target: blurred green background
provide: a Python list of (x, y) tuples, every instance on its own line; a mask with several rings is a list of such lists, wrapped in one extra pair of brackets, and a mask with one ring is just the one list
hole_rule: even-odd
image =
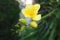
[(40, 8), (39, 12), (42, 16), (42, 18), (38, 25), (38, 28), (37, 29), (31, 28), (30, 27), (26, 28), (27, 29), (22, 32), (20, 32), (21, 27), (21, 23), (20, 25), (18, 21), (19, 19), (19, 12), (20, 14), (19, 2), (18, 2), (15, 0), (0, 0), (0, 40), (60, 40), (60, 0), (35, 0), (35, 3), (39, 3), (41, 6), (41, 10)]

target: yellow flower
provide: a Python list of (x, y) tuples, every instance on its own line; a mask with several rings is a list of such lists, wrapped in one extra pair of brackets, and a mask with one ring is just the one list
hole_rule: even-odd
[(37, 28), (38, 25), (37, 24), (35, 21), (31, 21), (33, 22), (30, 22), (30, 26), (34, 28)]
[(22, 9), (22, 12), (25, 17), (30, 18), (33, 20), (37, 19), (38, 20), (42, 19), (41, 18), (41, 14), (37, 14), (39, 9), (40, 9), (40, 5), (39, 4), (31, 5), (33, 4), (30, 4), (26, 5), (26, 7)]

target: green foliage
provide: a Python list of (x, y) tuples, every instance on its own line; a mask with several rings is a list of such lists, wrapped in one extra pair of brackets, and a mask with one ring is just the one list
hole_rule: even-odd
[(36, 29), (31, 28), (31, 29), (29, 28), (31, 27), (26, 28), (29, 29), (31, 30), (26, 30), (23, 32), (22, 31), (21, 38), (20, 40), (60, 40), (60, 31), (59, 33), (60, 29), (60, 0), (39, 0), (36, 2), (41, 4), (41, 9), (39, 11), (40, 14), (42, 14), (42, 18), (39, 23), (38, 26), (38, 28)]
[[(41, 9), (39, 10), (39, 12), (42, 15), (42, 19), (40, 20), (40, 22), (38, 22), (39, 24), (38, 24), (38, 28), (35, 29), (28, 26), (27, 27), (24, 27), (25, 30), (21, 32), (20, 32), (21, 30), (20, 30), (20, 24), (19, 23), (18, 24), (16, 24), (18, 22), (18, 19), (19, 19), (19, 12), (20, 12), (19, 6), (18, 6), (19, 5), (17, 1), (14, 0), (0, 0), (0, 40), (18, 40), (19, 39), (19, 40), (60, 40), (60, 0), (37, 0), (37, 3), (41, 4)], [(15, 25), (16, 24), (16, 25)], [(19, 37), (20, 36), (20, 37)]]
[[(17, 40), (16, 34), (15, 31), (16, 27), (13, 26), (18, 22), (19, 14), (20, 11), (18, 2), (15, 0), (0, 0), (0, 40)], [(14, 31), (11, 30), (12, 28), (13, 30)], [(15, 29), (14, 30), (14, 28), (15, 28)]]

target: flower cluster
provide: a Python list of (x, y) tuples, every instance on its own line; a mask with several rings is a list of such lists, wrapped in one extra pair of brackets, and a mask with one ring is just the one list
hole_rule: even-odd
[[(21, 10), (23, 15), (24, 15), (25, 18), (30, 18), (31, 19), (31, 23), (30, 21), (29, 26), (34, 27), (32, 28), (37, 28), (37, 25), (38, 27), (37, 21), (41, 20), (41, 14), (38, 14), (38, 10), (40, 9), (40, 5), (38, 4), (31, 5), (33, 4), (27, 4), (26, 7)], [(26, 22), (28, 22), (24, 19), (19, 19), (20, 22), (26, 25)]]

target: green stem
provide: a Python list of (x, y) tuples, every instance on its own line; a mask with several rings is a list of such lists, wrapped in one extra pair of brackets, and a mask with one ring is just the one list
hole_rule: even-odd
[(55, 9), (53, 10), (49, 13), (41, 18), (44, 19), (47, 17), (52, 16), (50, 15), (54, 14), (54, 12), (58, 9)]

